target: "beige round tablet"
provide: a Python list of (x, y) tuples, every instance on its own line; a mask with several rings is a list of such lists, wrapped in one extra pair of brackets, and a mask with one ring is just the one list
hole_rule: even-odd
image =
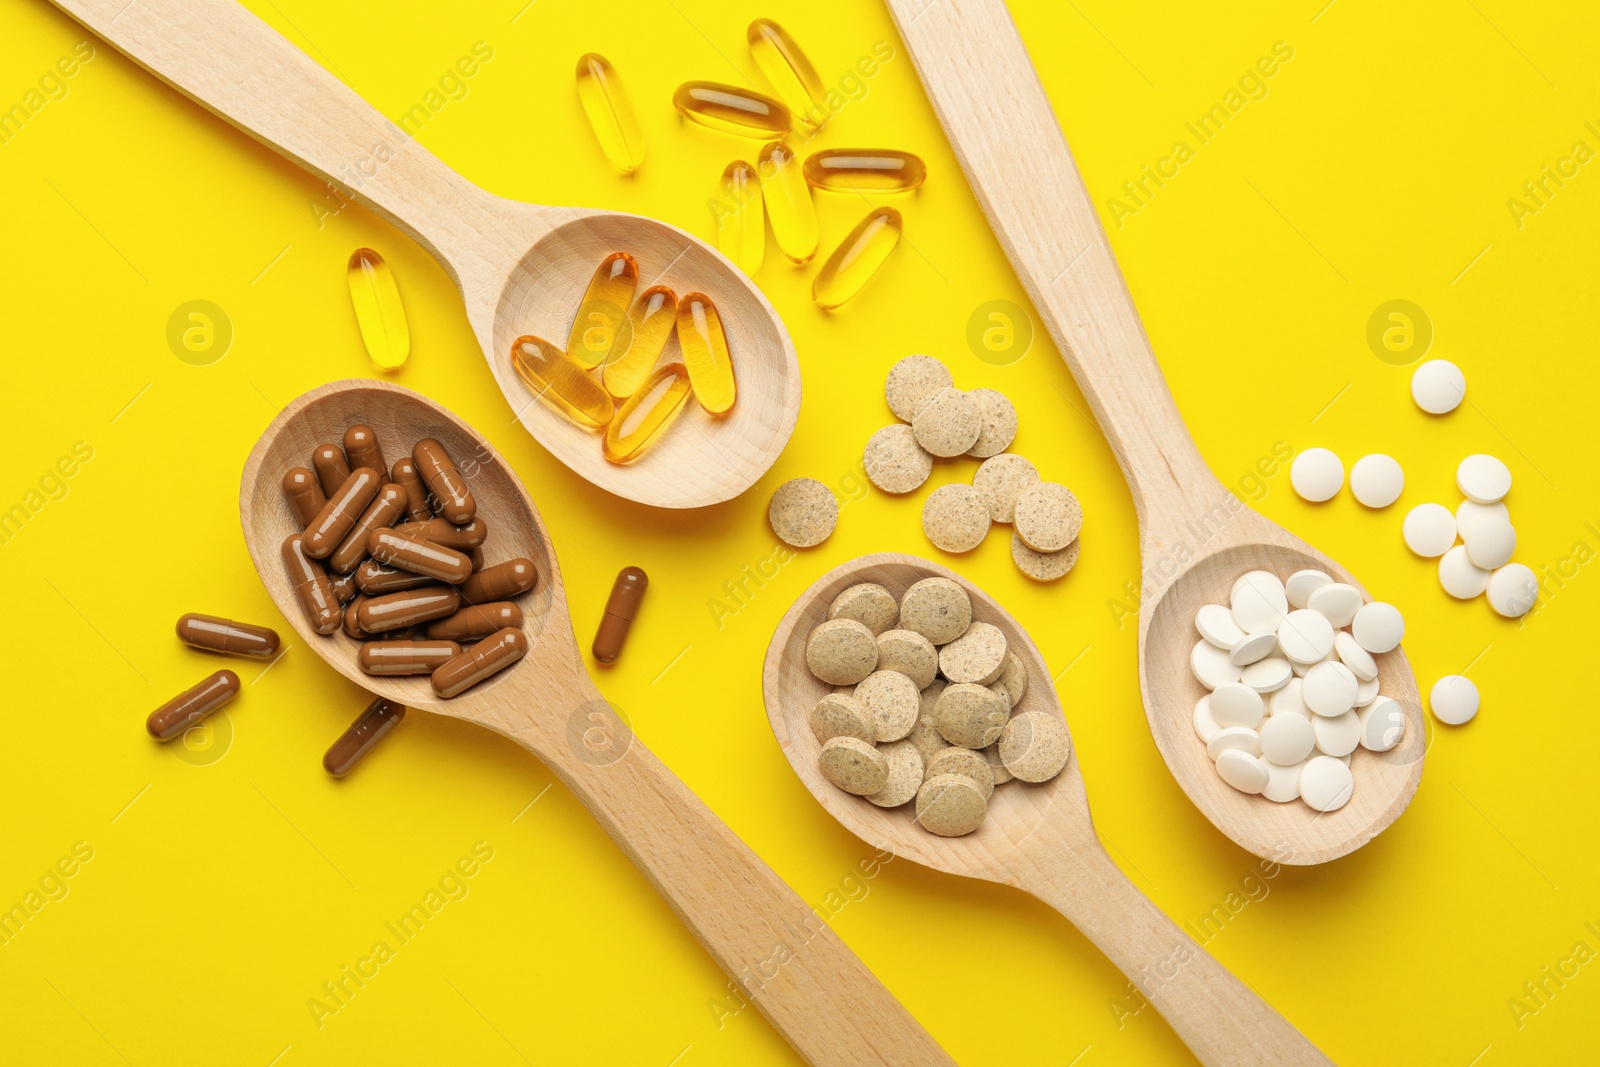
[(926, 765), (924, 779), (936, 777), (941, 774), (957, 774), (970, 778), (978, 784), (986, 800), (991, 796), (995, 785), (993, 773), (986, 758), (981, 753), (965, 748), (951, 747), (938, 755)]
[(914, 744), (909, 739), (885, 744), (879, 750), (888, 762), (888, 774), (885, 786), (878, 792), (865, 795), (865, 799), (877, 806), (887, 808), (898, 807), (914, 799), (924, 778), (924, 767), (923, 758)]
[(807, 643), (806, 657), (808, 666), (815, 678), (832, 685), (850, 685), (861, 681), (874, 671), (877, 661), (877, 646), (875, 636), (865, 625), (853, 619), (841, 618), (822, 623), (810, 632)]
[(858, 684), (853, 693), (854, 699), (866, 708), (874, 717), (878, 741), (897, 741), (907, 737), (916, 723), (920, 708), (920, 694), (913, 682), (903, 674), (890, 670), (879, 670), (869, 675)]
[(1000, 757), (997, 743), (980, 750), (979, 754), (983, 756), (988, 763), (996, 786), (1012, 781), (1015, 777), (1005, 767)]
[[(943, 646), (938, 652), (940, 672), (952, 683), (972, 683), (987, 686), (999, 678), (1005, 665), (1008, 646), (1004, 633), (990, 623), (973, 622), (961, 636)], [(1007, 710), (1011, 707), (1008, 699)]]
[(1012, 522), (1016, 503), (1022, 493), (1040, 484), (1041, 478), (1033, 464), (1024, 457), (1009, 453), (1001, 453), (985, 460), (974, 474), (972, 486), (988, 508), (994, 521), (1008, 524)]
[(970, 833), (981, 825), (987, 811), (987, 802), (977, 784), (965, 776), (948, 774), (937, 776), (923, 783), (918, 792), (916, 800), (917, 817), (925, 829), (939, 836), (954, 837)]
[(879, 429), (869, 440), (864, 450), (864, 469), (870, 481), (882, 491), (893, 494), (904, 494), (917, 489), (929, 478), (934, 458), (918, 444), (911, 426), (896, 424)]
[(1007, 397), (993, 389), (979, 388), (967, 394), (976, 402), (980, 417), (980, 427), (978, 439), (965, 454), (978, 458), (988, 458), (1003, 452), (1015, 438), (1018, 426), (1018, 418), (1014, 407)]
[(936, 717), (934, 713), (938, 696), (948, 684), (937, 678), (932, 684), (923, 690), (920, 696), (920, 706), (918, 719), (907, 739), (917, 747), (923, 758), (925, 764), (940, 752), (953, 746), (938, 732)]
[(1010, 710), (1006, 698), (974, 683), (952, 683), (940, 694), (935, 707), (935, 717), (940, 734), (954, 745), (976, 750), (997, 742), (1007, 726)]
[(1000, 678), (991, 684), (991, 688), (996, 685), (1004, 687), (1011, 707), (1015, 708), (1027, 690), (1027, 673), (1025, 665), (1015, 651), (1008, 649)]
[(1027, 782), (1041, 783), (1054, 778), (1066, 765), (1071, 753), (1070, 735), (1062, 715), (1053, 709), (1035, 709), (1014, 714), (1006, 726), (998, 748), (1003, 765), (1017, 778)]
[(964, 454), (978, 442), (982, 422), (980, 403), (969, 394), (954, 388), (947, 388), (936, 394), (919, 409), (911, 423), (917, 443), (928, 452), (937, 457), (951, 457)]
[(828, 612), (829, 620), (841, 618), (854, 619), (868, 628), (875, 636), (894, 627), (899, 615), (899, 606), (892, 594), (882, 586), (872, 583), (861, 583), (843, 590), (831, 603)]
[(889, 761), (876, 747), (855, 737), (839, 736), (825, 742), (818, 757), (819, 769), (830, 782), (845, 792), (857, 795), (877, 793), (886, 787), (889, 773)]
[(1013, 519), (1015, 530), (1027, 546), (1039, 552), (1053, 552), (1063, 550), (1077, 538), (1082, 524), (1082, 510), (1075, 496), (1067, 488), (1056, 483), (1043, 482), (1021, 494), (1017, 502)]
[(971, 486), (956, 483), (938, 487), (925, 501), (922, 514), (923, 529), (930, 540), (942, 550), (953, 553), (964, 553), (980, 545), (992, 525), (989, 509)]
[(966, 631), (971, 622), (972, 615), (970, 599), (964, 589), (952, 580), (942, 577), (932, 577), (920, 580), (907, 589), (901, 598), (899, 626), (921, 634), (936, 646), (952, 641)]
[(1062, 550), (1054, 552), (1040, 552), (1027, 545), (1014, 530), (1011, 540), (1011, 554), (1014, 562), (1022, 573), (1033, 580), (1047, 582), (1057, 580), (1069, 573), (1079, 559), (1080, 542), (1075, 540)]
[(877, 740), (875, 720), (871, 712), (851, 696), (843, 693), (829, 693), (815, 704), (810, 715), (810, 725), (819, 743), (824, 743), (834, 737), (841, 736), (855, 737), (870, 744)]
[(939, 665), (939, 653), (928, 639), (914, 630), (894, 629), (878, 634), (878, 669), (896, 671), (907, 676), (920, 691), (929, 687), (935, 678)]
[(891, 411), (904, 422), (910, 423), (926, 401), (940, 391), (953, 386), (953, 377), (943, 363), (936, 358), (925, 355), (912, 355), (899, 360), (888, 374), (885, 385), (885, 395)]
[(797, 478), (784, 483), (774, 493), (769, 508), (769, 523), (780, 540), (795, 548), (808, 548), (820, 543), (829, 537), (837, 525), (838, 505), (831, 491), (822, 482), (809, 478)]

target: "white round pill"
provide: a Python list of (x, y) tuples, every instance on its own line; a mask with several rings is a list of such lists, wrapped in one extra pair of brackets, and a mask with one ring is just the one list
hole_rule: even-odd
[(1269, 776), (1266, 766), (1258, 757), (1236, 749), (1232, 749), (1221, 754), (1217, 762), (1217, 772), (1224, 782), (1236, 789), (1247, 794), (1259, 794), (1268, 784)]
[(1414, 371), (1411, 383), (1412, 396), (1419, 408), (1431, 414), (1446, 414), (1455, 409), (1464, 399), (1466, 385), (1463, 372), (1452, 362), (1440, 359), (1424, 362)]
[(1321, 661), (1333, 650), (1335, 641), (1335, 629), (1327, 617), (1320, 612), (1308, 609), (1300, 609), (1289, 612), (1276, 636), (1278, 642), (1285, 656), (1295, 662), (1311, 664)]
[(1511, 563), (1492, 572), (1486, 588), (1487, 598), (1493, 610), (1504, 617), (1519, 618), (1529, 612), (1537, 601), (1539, 589), (1537, 580), (1533, 571), (1523, 564)]
[(1270, 656), (1244, 668), (1241, 673), (1242, 682), (1262, 694), (1272, 693), (1284, 687), (1293, 677), (1290, 661), (1280, 656)]
[(1352, 493), (1361, 504), (1369, 508), (1380, 509), (1393, 504), (1404, 488), (1404, 473), (1398, 462), (1387, 454), (1370, 454), (1358, 460), (1351, 469), (1350, 482)]
[(1299, 763), (1309, 757), (1317, 743), (1312, 721), (1299, 715), (1287, 714), (1268, 719), (1261, 727), (1259, 734), (1263, 757), (1270, 762), (1282, 765)]
[(1207, 745), (1208, 756), (1215, 762), (1225, 751), (1240, 750), (1258, 757), (1261, 752), (1259, 736), (1255, 730), (1241, 727), (1223, 727)]
[(1311, 757), (1302, 769), (1300, 779), (1300, 793), (1303, 800), (1314, 810), (1325, 813), (1339, 809), (1348, 801), (1353, 793), (1353, 776), (1348, 766), (1341, 759), (1324, 755)]
[(1469, 558), (1476, 567), (1491, 571), (1500, 568), (1510, 561), (1516, 547), (1516, 536), (1514, 528), (1508, 520), (1495, 517), (1479, 520), (1463, 537)]
[(1358, 713), (1352, 709), (1338, 716), (1332, 717), (1316, 716), (1311, 723), (1315, 735), (1317, 749), (1326, 755), (1340, 757), (1348, 755), (1358, 747), (1361, 735), (1361, 727)]
[(1214, 604), (1209, 604), (1200, 608), (1196, 616), (1196, 628), (1204, 639), (1219, 648), (1229, 650), (1245, 636), (1235, 621), (1232, 613), (1228, 608)]
[(1456, 479), (1458, 487), (1466, 497), (1476, 503), (1488, 505), (1501, 501), (1510, 491), (1512, 478), (1510, 470), (1501, 460), (1486, 454), (1474, 454), (1463, 459), (1458, 467)]
[(1404, 635), (1405, 627), (1403, 616), (1393, 605), (1383, 602), (1374, 602), (1364, 606), (1357, 611), (1351, 623), (1351, 632), (1357, 643), (1368, 652), (1376, 654), (1387, 653), (1399, 645)]
[(1303, 681), (1298, 677), (1292, 677), (1284, 687), (1271, 694), (1268, 699), (1269, 711), (1271, 715), (1294, 714), (1309, 719), (1312, 713), (1304, 704), (1302, 691)]
[(1344, 477), (1344, 467), (1337, 455), (1328, 449), (1319, 447), (1305, 450), (1296, 455), (1291, 465), (1290, 474), (1291, 485), (1299, 496), (1310, 502), (1323, 502), (1335, 496), (1343, 485)]
[(1358, 687), (1355, 705), (1356, 709), (1363, 709), (1370, 705), (1378, 696), (1380, 684), (1378, 679), (1374, 678), (1370, 680), (1358, 679)]
[[(1297, 662), (1291, 661), (1292, 670), (1295, 677), (1302, 679), (1309, 670), (1314, 664), (1302, 664)], [(1330, 655), (1327, 660), (1337, 659), (1336, 655)]]
[(1335, 644), (1335, 653), (1338, 660), (1344, 664), (1359, 681), (1376, 679), (1378, 671), (1376, 662), (1371, 653), (1360, 646), (1353, 634), (1341, 632), (1336, 635)]
[(1480, 504), (1471, 500), (1463, 500), (1456, 510), (1455, 515), (1458, 531), (1463, 538), (1471, 527), (1484, 518), (1495, 517), (1510, 521), (1509, 509), (1502, 501), (1491, 504)]
[(1237, 625), (1246, 633), (1275, 632), (1288, 610), (1287, 599), (1283, 583), (1276, 576), (1264, 571), (1254, 571), (1248, 573), (1235, 583), (1230, 600), (1231, 610)]
[(1308, 603), (1308, 609), (1323, 614), (1336, 630), (1350, 625), (1358, 610), (1363, 606), (1364, 600), (1360, 591), (1345, 583), (1332, 583), (1315, 590)]
[(1268, 783), (1260, 794), (1267, 799), (1279, 803), (1287, 803), (1299, 798), (1299, 784), (1304, 762), (1286, 766), (1264, 761), (1268, 772)]
[(1236, 665), (1242, 667), (1252, 664), (1268, 656), (1277, 645), (1277, 634), (1268, 631), (1249, 634), (1242, 637), (1230, 650), (1231, 661)]
[(1455, 543), (1457, 529), (1454, 515), (1444, 506), (1434, 503), (1425, 503), (1412, 508), (1407, 514), (1403, 522), (1403, 538), (1408, 548), (1417, 555), (1430, 558), (1442, 555)]
[(1222, 728), (1215, 722), (1210, 709), (1210, 695), (1201, 697), (1195, 706), (1193, 720), (1196, 733), (1203, 742), (1208, 744)]
[(1478, 567), (1471, 560), (1465, 544), (1450, 548), (1439, 560), (1439, 578), (1442, 586), (1449, 595), (1458, 599), (1470, 599), (1484, 593), (1490, 578), (1490, 572)]
[(1214, 690), (1221, 684), (1239, 681), (1241, 676), (1240, 669), (1231, 662), (1228, 651), (1202, 640), (1196, 643), (1191, 653), (1190, 662), (1192, 672), (1198, 681), (1208, 689)]
[(1294, 572), (1285, 583), (1286, 595), (1289, 605), (1297, 610), (1307, 608), (1310, 595), (1317, 589), (1332, 582), (1332, 578), (1324, 572), (1309, 569)]
[(1430, 691), (1430, 705), (1434, 715), (1440, 722), (1451, 725), (1460, 725), (1472, 719), (1479, 709), (1480, 697), (1478, 689), (1472, 681), (1461, 675), (1447, 675), (1436, 681)]
[(1215, 723), (1221, 728), (1240, 727), (1254, 729), (1260, 726), (1265, 714), (1265, 704), (1260, 694), (1240, 682), (1231, 682), (1219, 686), (1210, 696), (1209, 710)]
[(1303, 680), (1302, 696), (1308, 708), (1318, 716), (1333, 717), (1341, 715), (1353, 708), (1358, 689), (1358, 679), (1343, 663), (1325, 662), (1313, 666)]
[(1388, 751), (1401, 740), (1405, 731), (1405, 719), (1402, 707), (1392, 698), (1379, 696), (1373, 703), (1359, 713), (1361, 731), (1360, 746), (1376, 753)]

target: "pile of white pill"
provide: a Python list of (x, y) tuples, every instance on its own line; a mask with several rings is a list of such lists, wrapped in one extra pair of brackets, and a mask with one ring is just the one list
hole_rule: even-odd
[(1348, 802), (1355, 788), (1350, 759), (1358, 747), (1381, 753), (1397, 745), (1405, 733), (1405, 717), (1398, 702), (1379, 693), (1377, 656), (1397, 648), (1405, 630), (1402, 614), (1389, 603), (1366, 602), (1360, 591), (1317, 570), (1300, 570), (1284, 581), (1267, 571), (1249, 571), (1234, 582), (1228, 606), (1208, 604), (1197, 611), (1195, 625), (1202, 638), (1190, 653), (1193, 676), (1209, 691), (1194, 705), (1194, 727), (1220, 777), (1234, 789), (1283, 804), (1299, 799), (1318, 812), (1336, 811)]
[(1523, 564), (1510, 562), (1518, 540), (1504, 498), (1511, 489), (1512, 475), (1505, 464), (1493, 456), (1478, 453), (1462, 460), (1456, 472), (1456, 483), (1464, 498), (1453, 512), (1439, 503), (1425, 503), (1412, 508), (1404, 520), (1404, 540), (1413, 553), (1426, 558), (1438, 558), (1439, 581), (1449, 596), (1465, 600), (1484, 594), (1493, 611), (1508, 618), (1519, 618), (1531, 610), (1538, 598), (1538, 582), (1532, 569)]

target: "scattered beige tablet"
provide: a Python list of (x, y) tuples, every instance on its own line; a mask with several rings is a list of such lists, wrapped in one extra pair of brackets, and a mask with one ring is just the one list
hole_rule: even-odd
[(983, 748), (1001, 739), (1002, 732), (1007, 728), (1010, 709), (1006, 698), (982, 686), (971, 683), (952, 683), (940, 694), (935, 707), (935, 718), (940, 734), (952, 744), (975, 750)]
[(850, 685), (860, 682), (873, 672), (877, 663), (877, 647), (875, 635), (863, 624), (853, 619), (840, 618), (822, 623), (813, 630), (808, 638), (806, 655), (808, 667), (816, 678), (831, 685)]
[(1065, 548), (1056, 552), (1038, 552), (1026, 544), (1018, 534), (1014, 532), (1011, 541), (1011, 552), (1015, 565), (1029, 578), (1043, 582), (1054, 581), (1066, 575), (1076, 564), (1079, 554), (1079, 541), (1075, 540)]
[(1040, 783), (1052, 779), (1066, 766), (1071, 752), (1070, 736), (1063, 718), (1056, 710), (1040, 708), (1021, 712), (1013, 716), (1006, 725), (998, 747), (1002, 763), (1016, 778), (1027, 782)]
[(941, 774), (959, 774), (972, 779), (978, 784), (986, 801), (992, 793), (995, 783), (993, 773), (987, 760), (981, 753), (961, 747), (951, 747), (938, 755), (928, 763), (924, 773), (924, 779), (935, 777)]
[(1082, 507), (1069, 489), (1056, 483), (1042, 482), (1021, 495), (1016, 504), (1013, 521), (1016, 533), (1026, 545), (1038, 552), (1053, 552), (1063, 550), (1077, 538), (1082, 524)]
[(1040, 484), (1041, 478), (1033, 464), (1021, 455), (1002, 453), (986, 459), (979, 467), (973, 478), (974, 489), (987, 506), (994, 521), (1007, 524), (1012, 522), (1016, 502), (1022, 493)]
[[(943, 646), (938, 653), (939, 667), (945, 678), (954, 683), (972, 683), (987, 686), (999, 678), (1005, 665), (1009, 647), (1003, 632), (991, 624), (974, 621), (961, 636)], [(1008, 699), (1007, 711), (1011, 706)]]
[(939, 652), (926, 637), (912, 630), (896, 629), (878, 634), (878, 669), (896, 671), (907, 676), (920, 691), (928, 688), (933, 682), (939, 668)]
[(920, 633), (936, 646), (952, 641), (966, 631), (972, 620), (972, 611), (970, 599), (964, 589), (952, 580), (942, 577), (931, 577), (917, 581), (901, 597), (899, 627)]
[(774, 532), (784, 543), (797, 548), (809, 548), (827, 539), (837, 526), (838, 504), (831, 491), (822, 482), (809, 478), (797, 478), (784, 483), (774, 493), (769, 508), (769, 522)]
[(899, 615), (899, 606), (892, 594), (882, 586), (874, 583), (860, 583), (846, 589), (837, 596), (830, 605), (828, 615), (829, 620), (841, 618), (853, 619), (865, 625), (875, 636), (894, 627)]
[(922, 514), (922, 521), (925, 533), (934, 545), (947, 552), (962, 553), (969, 551), (981, 544), (992, 524), (989, 510), (971, 486), (957, 483), (938, 487), (925, 501)]
[(810, 725), (820, 744), (838, 736), (852, 736), (872, 745), (877, 739), (875, 720), (872, 713), (850, 695), (842, 693), (832, 693), (825, 696), (814, 705), (810, 718)]
[(871, 436), (864, 450), (864, 469), (868, 478), (876, 487), (890, 494), (903, 494), (913, 491), (925, 483), (932, 471), (933, 457), (919, 445), (910, 426), (903, 424), (895, 424), (880, 429)]
[(992, 389), (980, 388), (968, 393), (979, 409), (980, 427), (978, 438), (965, 454), (978, 458), (988, 458), (1004, 452), (1014, 439), (1018, 428), (1018, 418), (1015, 408), (1006, 396)]
[(977, 443), (981, 427), (981, 405), (969, 394), (954, 388), (947, 388), (936, 394), (923, 405), (911, 422), (917, 444), (934, 456), (951, 457), (964, 454)]
[(970, 833), (980, 825), (987, 811), (987, 802), (977, 783), (962, 775), (945, 774), (929, 779), (919, 789), (916, 800), (917, 817), (925, 829), (939, 836), (954, 837)]
[(907, 737), (915, 724), (920, 710), (920, 694), (911, 679), (894, 670), (877, 670), (861, 681), (854, 690), (853, 697), (873, 715), (878, 741), (898, 741)]
[(885, 786), (878, 792), (864, 795), (866, 800), (880, 807), (898, 807), (911, 801), (916, 797), (924, 777), (924, 766), (922, 756), (914, 744), (907, 739), (883, 745), (879, 750), (888, 762), (888, 772)]
[(889, 760), (871, 744), (854, 737), (840, 736), (831, 739), (823, 744), (818, 760), (821, 773), (835, 786), (853, 795), (865, 795), (880, 792), (888, 782)]
[(925, 402), (940, 391), (953, 386), (953, 379), (950, 372), (940, 360), (926, 355), (910, 355), (898, 361), (890, 371), (886, 379), (885, 394), (890, 409), (902, 422), (910, 423)]

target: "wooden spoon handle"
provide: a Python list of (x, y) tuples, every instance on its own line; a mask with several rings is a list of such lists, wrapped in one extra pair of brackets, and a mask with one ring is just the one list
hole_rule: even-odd
[(1092, 204), (1029, 56), (1002, 0), (886, 0), (935, 110), (987, 219), (1097, 417), (1127, 476), (1143, 523), (1147, 510), (1182, 500), (1215, 502), (1219, 493), (1178, 412)]

